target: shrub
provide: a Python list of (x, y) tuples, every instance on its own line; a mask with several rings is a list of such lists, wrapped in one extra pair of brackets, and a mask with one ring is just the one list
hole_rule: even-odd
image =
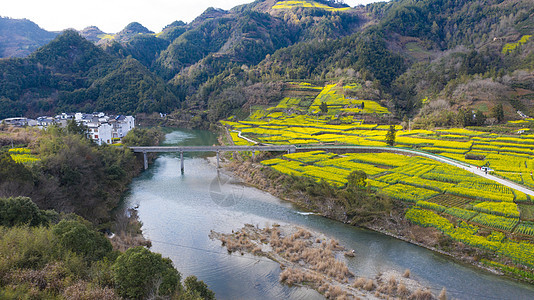
[(48, 223), (48, 220), (46, 216), (29, 197), (15, 197), (13, 198), (0, 198), (0, 225), (8, 227), (27, 224), (31, 226), (36, 226)]
[(70, 220), (62, 220), (61, 222), (54, 226), (53, 231), (62, 246), (74, 252), (82, 255), (89, 260), (97, 260), (101, 259), (112, 252), (112, 246), (108, 239), (103, 236), (102, 234), (90, 229), (84, 224), (78, 221)]

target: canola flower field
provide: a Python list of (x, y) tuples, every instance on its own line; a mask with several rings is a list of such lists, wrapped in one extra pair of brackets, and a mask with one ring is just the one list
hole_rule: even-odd
[[(335, 186), (342, 187), (347, 184), (347, 177), (353, 170), (364, 170), (368, 175), (367, 184), (378, 192), (413, 205), (406, 214), (406, 218), (419, 225), (434, 227), (456, 240), (475, 247), (479, 247), (507, 257), (524, 266), (534, 267), (534, 254), (525, 252), (534, 247), (529, 241), (534, 238), (534, 223), (521, 219), (518, 203), (533, 200), (528, 195), (475, 175), (462, 169), (444, 165), (426, 158), (390, 153), (358, 153), (334, 154), (321, 151), (310, 151), (286, 154), (281, 157), (262, 161), (263, 165), (271, 167), (285, 174), (310, 177), (319, 181), (323, 180)], [(454, 179), (450, 181), (445, 181), (445, 170), (452, 172)], [(503, 234), (500, 240), (490, 240), (488, 235)], [(440, 177), (426, 176), (434, 179), (424, 179), (427, 174), (440, 174)], [(480, 228), (485, 228), (485, 234), (477, 235)], [(455, 220), (463, 222), (463, 227), (459, 226)], [(471, 230), (465, 230), (464, 226), (470, 226)], [(498, 197), (500, 191), (502, 198)]]
[(271, 8), (276, 9), (289, 9), (302, 7), (307, 8), (318, 8), (330, 11), (343, 11), (351, 9), (349, 7), (337, 8), (332, 7), (325, 4), (319, 3), (314, 1), (304, 0), (286, 0), (284, 1), (279, 1)]
[(8, 152), (13, 160), (18, 163), (30, 164), (40, 160), (37, 156), (31, 154), (31, 150), (27, 148), (13, 148), (8, 150)]
[[(335, 154), (322, 151), (311, 151), (286, 154), (279, 158), (265, 160), (261, 163), (286, 174), (310, 177), (318, 181), (322, 180), (341, 188), (347, 184), (347, 177), (353, 170), (362, 170), (368, 175), (367, 184), (378, 192), (405, 202), (411, 207), (405, 215), (408, 220), (425, 227), (434, 227), (453, 239), (475, 247), (486, 249), (526, 267), (534, 267), (534, 215), (527, 213), (534, 204), (534, 199), (523, 193), (461, 169), (426, 158), (392, 153), (355, 153)], [(344, 90), (360, 87), (330, 85), (319, 87), (303, 83), (293, 83), (293, 89), (310, 91), (304, 96), (292, 95), (283, 99), (276, 106), (257, 110), (244, 121), (222, 121), (223, 125), (263, 144), (293, 144), (303, 147), (308, 144), (325, 145), (345, 145), (384, 146), (389, 125), (365, 124), (363, 119), (369, 115), (377, 116), (390, 114), (387, 108), (374, 101), (349, 99), (344, 96)], [(534, 189), (534, 159), (534, 137), (526, 127), (523, 134), (498, 134), (476, 129), (457, 128), (433, 130), (403, 130), (398, 124), (395, 147), (410, 148), (439, 155), (472, 165), (490, 167), (490, 173)], [(517, 129), (534, 123), (534, 118), (509, 122), (509, 126)], [(326, 103), (328, 108), (326, 113), (320, 111), (320, 103)], [(242, 143), (236, 134), (231, 136), (236, 144)]]

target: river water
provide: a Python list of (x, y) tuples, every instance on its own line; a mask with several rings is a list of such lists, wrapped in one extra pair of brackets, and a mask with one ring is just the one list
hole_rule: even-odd
[[(411, 277), (432, 288), (436, 295), (445, 286), (450, 297), (465, 299), (534, 299), (534, 286), (517, 282), (455, 261), (450, 258), (382, 234), (357, 228), (304, 212), (286, 202), (252, 187), (248, 187), (217, 171), (216, 167), (203, 155), (185, 155), (185, 174), (180, 174), (180, 161), (177, 154), (161, 155), (151, 167), (133, 182), (125, 203), (129, 207), (139, 206), (138, 211), (144, 235), (152, 241), (152, 250), (172, 259), (176, 267), (184, 277), (194, 275), (208, 284), (218, 299), (322, 299), (321, 295), (308, 288), (286, 286), (279, 283), (278, 278), (281, 271), (278, 264), (264, 258), (258, 258), (250, 255), (228, 254), (219, 242), (208, 237), (210, 230), (226, 233), (239, 229), (246, 223), (261, 226), (280, 224), (294, 224), (321, 232), (336, 239), (347, 248), (356, 250), (356, 257), (347, 259), (348, 266), (357, 276), (372, 277), (381, 271), (394, 270), (402, 273), (406, 269), (411, 269)], [(207, 131), (174, 130), (166, 134), (166, 145), (212, 145), (216, 143), (216, 137)]]

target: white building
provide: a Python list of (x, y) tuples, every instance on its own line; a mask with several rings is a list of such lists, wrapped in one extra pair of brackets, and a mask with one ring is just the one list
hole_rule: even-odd
[(119, 115), (113, 120), (109, 123), (113, 125), (113, 138), (117, 138), (121, 139), (122, 138), (131, 130), (135, 127), (135, 118), (132, 116), (127, 116)]
[(106, 123), (95, 123), (91, 122), (86, 124), (88, 129), (88, 136), (99, 145), (106, 144), (111, 144), (112, 142), (112, 127), (110, 124)]
[(85, 114), (77, 113), (75, 116), (75, 120), (82, 123), (88, 127), (88, 136), (99, 145), (105, 144), (111, 144), (121, 140), (127, 133), (135, 127), (135, 118), (132, 116), (125, 116), (121, 115), (115, 116), (108, 116), (101, 113)]
[(98, 145), (109, 144), (120, 141), (131, 130), (135, 127), (135, 118), (132, 116), (116, 115), (118, 116), (109, 116), (101, 112), (99, 113), (86, 114), (78, 112), (74, 114), (63, 113), (55, 116), (56, 117), (39, 117), (35, 120), (30, 119), (23, 117), (10, 118), (2, 120), (0, 123), (4, 123), (8, 125), (17, 126), (37, 126), (42, 129), (52, 125), (56, 125), (63, 128), (67, 126), (67, 121), (74, 119), (78, 124), (82, 124), (88, 128), (87, 136), (97, 143)]

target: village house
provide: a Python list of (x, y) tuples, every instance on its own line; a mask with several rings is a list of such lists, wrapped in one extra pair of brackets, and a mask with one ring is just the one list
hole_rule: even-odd
[(75, 120), (78, 124), (82, 124), (87, 127), (87, 136), (99, 145), (106, 144), (110, 144), (118, 142), (131, 130), (135, 127), (135, 118), (132, 116), (117, 115), (117, 116), (107, 115), (101, 112), (88, 114), (78, 112), (74, 114), (64, 113), (51, 117), (44, 116), (39, 117), (35, 120), (22, 117), (4, 119), (2, 122), (8, 125), (20, 127), (27, 126), (35, 126), (44, 129), (52, 125), (56, 125), (62, 128), (66, 128), (68, 120)]

